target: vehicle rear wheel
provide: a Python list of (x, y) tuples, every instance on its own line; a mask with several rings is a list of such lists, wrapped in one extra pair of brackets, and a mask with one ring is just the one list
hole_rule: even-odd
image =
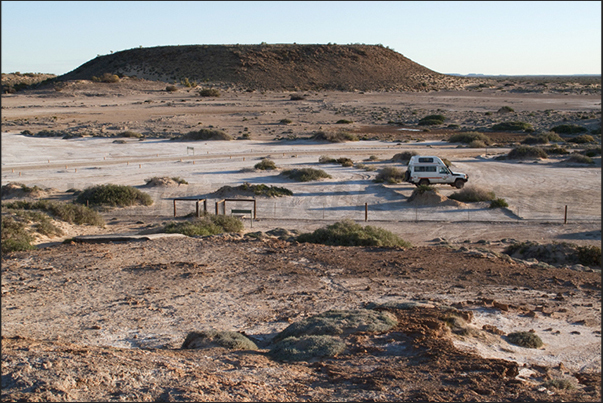
[(429, 184), (429, 180), (427, 179), (421, 179), (419, 182), (419, 186), (428, 186)]
[(458, 178), (455, 182), (455, 187), (458, 189), (462, 189), (464, 186), (465, 182), (463, 180), (459, 179)]

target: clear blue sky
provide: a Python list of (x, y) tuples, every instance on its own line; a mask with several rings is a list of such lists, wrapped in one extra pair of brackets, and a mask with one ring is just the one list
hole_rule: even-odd
[(375, 2), (371, 1), (299, 2), (244, 2), (100, 1), (2, 1), (1, 71), (65, 74), (99, 55), (139, 47), (198, 44), (257, 44), (262, 43), (335, 44), (382, 44), (424, 66), (441, 73), (508, 75), (548, 74), (555, 75), (580, 74), (601, 74), (601, 1), (520, 1), (516, 2), (462, 1)]

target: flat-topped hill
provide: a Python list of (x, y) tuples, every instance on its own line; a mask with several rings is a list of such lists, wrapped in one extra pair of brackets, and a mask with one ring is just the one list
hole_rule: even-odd
[(163, 46), (148, 48), (135, 48), (97, 57), (59, 78), (65, 80), (90, 79), (94, 76), (99, 77), (106, 73), (170, 82), (180, 81), (186, 79), (200, 83), (218, 83), (234, 85), (247, 89), (272, 90), (328, 90), (360, 91), (381, 90), (419, 91), (450, 89), (460, 89), (474, 80), (466, 78), (440, 74), (412, 61), (401, 54), (380, 45), (302, 45), (292, 44), (262, 45), (205, 45)]

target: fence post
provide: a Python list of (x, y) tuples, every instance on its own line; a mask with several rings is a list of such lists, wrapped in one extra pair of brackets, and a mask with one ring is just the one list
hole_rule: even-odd
[(567, 224), (567, 217), (568, 207), (569, 206), (565, 205), (565, 211), (564, 220), (564, 224)]
[(365, 222), (368, 221), (368, 203), (365, 203)]
[(176, 217), (176, 199), (174, 199), (173, 202), (174, 213), (174, 217)]

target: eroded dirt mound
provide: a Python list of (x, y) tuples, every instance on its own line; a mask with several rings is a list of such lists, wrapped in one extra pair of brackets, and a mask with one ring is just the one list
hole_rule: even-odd
[(379, 45), (261, 45), (205, 45), (165, 46), (131, 49), (97, 57), (58, 79), (63, 80), (88, 80), (94, 76), (99, 77), (106, 73), (170, 82), (186, 79), (197, 82), (216, 82), (241, 86), (250, 89), (281, 90), (388, 90), (421, 91), (448, 89), (460, 89), (475, 83), (474, 79), (444, 75), (433, 71), (412, 61), (401, 54)]
[(42, 189), (36, 186), (30, 188), (24, 184), (11, 182), (1, 187), (1, 199), (24, 198), (36, 198), (45, 197), (49, 194), (48, 190)]
[(178, 181), (173, 178), (167, 177), (154, 177), (149, 179), (145, 180), (146, 184), (146, 186), (151, 187), (176, 187), (181, 185), (182, 183)]
[(412, 194), (408, 199), (407, 202), (413, 205), (418, 206), (453, 206), (458, 207), (464, 205), (464, 203), (451, 199), (438, 193), (437, 190), (420, 191), (415, 189)]
[(253, 190), (249, 189), (245, 189), (240, 186), (230, 186), (226, 185), (214, 192), (209, 195), (210, 197), (219, 198), (253, 198), (256, 196)]

